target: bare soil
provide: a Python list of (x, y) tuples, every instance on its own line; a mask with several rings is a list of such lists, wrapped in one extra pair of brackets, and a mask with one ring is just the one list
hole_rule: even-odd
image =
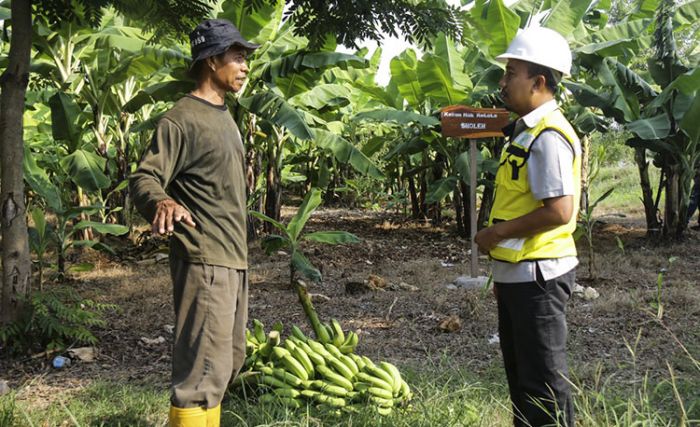
[[(359, 353), (418, 369), (445, 359), (477, 373), (501, 372), (499, 344), (489, 342), (497, 331), (496, 306), (490, 290), (448, 289), (456, 277), (469, 273), (468, 241), (457, 236), (453, 223), (438, 227), (405, 219), (397, 215), (344, 209), (324, 209), (313, 214), (306, 231), (343, 230), (356, 234), (363, 242), (354, 245), (334, 246), (307, 243), (305, 253), (324, 275), (323, 283), (309, 286), (321, 319), (337, 318), (346, 329), (356, 330), (360, 336)], [(678, 376), (688, 375), (700, 380), (685, 351), (700, 359), (700, 296), (698, 278), (700, 267), (700, 233), (693, 230), (685, 241), (671, 245), (656, 246), (644, 238), (643, 219), (604, 217), (595, 230), (597, 272), (593, 278), (588, 275), (586, 249), (583, 240), (578, 243), (581, 261), (577, 271), (577, 283), (595, 288), (601, 296), (590, 302), (575, 294), (568, 306), (569, 350), (572, 368), (581, 381), (594, 381), (598, 368), (605, 377), (615, 374), (613, 381), (623, 385), (639, 379), (632, 372), (649, 373), (651, 379), (668, 376), (667, 361)], [(97, 331), (100, 341), (98, 359), (93, 363), (76, 362), (69, 369), (57, 370), (50, 367), (50, 357), (22, 358), (0, 356), (0, 379), (8, 380), (20, 398), (40, 407), (56, 398), (78, 391), (94, 380), (108, 380), (166, 388), (169, 379), (171, 334), (173, 319), (169, 272), (166, 258), (155, 261), (166, 242), (144, 238), (140, 245), (123, 247), (116, 259), (89, 250), (74, 259), (97, 265), (92, 272), (72, 274), (69, 283), (83, 295), (101, 302), (117, 304), (121, 309), (107, 314), (108, 327)], [(288, 327), (295, 323), (308, 333), (310, 328), (293, 289), (289, 285), (288, 255), (281, 252), (268, 257), (254, 241), (250, 246), (250, 298), (249, 317), (260, 319), (268, 327), (279, 320)], [(381, 284), (383, 278), (384, 288), (349, 294), (345, 285), (369, 280)], [(664, 312), (661, 322), (656, 319), (657, 277), (662, 268), (666, 268), (661, 289)], [(455, 332), (443, 332), (438, 325), (449, 316), (457, 316), (461, 327)], [(487, 259), (480, 258), (481, 274), (487, 273)], [(153, 340), (163, 336), (162, 343), (148, 344), (143, 339)], [(668, 267), (671, 256), (677, 259)], [(635, 365), (637, 370), (623, 369)]]

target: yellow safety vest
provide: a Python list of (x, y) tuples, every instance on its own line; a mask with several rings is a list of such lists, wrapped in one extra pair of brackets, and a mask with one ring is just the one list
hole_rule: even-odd
[(523, 216), (542, 206), (542, 201), (534, 199), (528, 181), (527, 162), (532, 144), (544, 130), (553, 130), (562, 135), (575, 151), (573, 168), (575, 188), (574, 201), (574, 210), (570, 221), (565, 225), (525, 238), (505, 239), (489, 253), (493, 259), (514, 263), (526, 260), (548, 259), (575, 256), (577, 252), (572, 234), (576, 228), (580, 194), (581, 158), (574, 148), (579, 140), (572, 127), (558, 109), (547, 114), (537, 125), (522, 132), (503, 149), (495, 181), (495, 198), (489, 220), (489, 226), (496, 222), (509, 220)]

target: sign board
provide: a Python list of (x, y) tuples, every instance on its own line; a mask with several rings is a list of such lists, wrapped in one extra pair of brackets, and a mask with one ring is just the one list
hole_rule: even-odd
[(502, 130), (509, 122), (509, 113), (506, 109), (484, 108), (475, 108), (459, 105), (452, 105), (441, 110), (441, 127), (443, 136), (474, 138), (499, 137), (504, 136)]

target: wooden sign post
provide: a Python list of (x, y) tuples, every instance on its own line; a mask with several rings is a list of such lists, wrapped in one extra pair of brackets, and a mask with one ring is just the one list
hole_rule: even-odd
[(508, 124), (509, 114), (507, 110), (501, 109), (473, 108), (454, 104), (441, 110), (441, 127), (443, 136), (469, 138), (470, 172), (469, 182), (470, 186), (470, 204), (471, 208), (470, 217), (471, 263), (471, 277), (476, 278), (478, 274), (478, 250), (474, 239), (477, 229), (476, 194), (477, 175), (476, 154), (476, 138), (499, 137), (504, 136), (502, 129)]

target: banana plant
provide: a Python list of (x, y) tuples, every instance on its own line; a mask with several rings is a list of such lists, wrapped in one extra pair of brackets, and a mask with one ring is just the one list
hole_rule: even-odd
[[(696, 97), (700, 82), (700, 73), (697, 62), (681, 61), (675, 42), (676, 33), (687, 26), (690, 19), (700, 16), (700, 2), (694, 1), (678, 7), (666, 2), (656, 2), (655, 20), (639, 11), (632, 18), (642, 16), (590, 34), (587, 38), (582, 38), (584, 45), (577, 48), (579, 69), (587, 76), (585, 83), (568, 83), (568, 88), (582, 105), (598, 109), (625, 126), (634, 136), (626, 143), (634, 148), (642, 185), (648, 235), (658, 237), (661, 224), (657, 217), (657, 205), (661, 191), (666, 191), (662, 236), (677, 237), (684, 232), (685, 218), (695, 164), (700, 157), (700, 145), (698, 137), (700, 123), (694, 118), (699, 116), (700, 104)], [(663, 180), (654, 199), (649, 183), (647, 149), (654, 153), (655, 162), (661, 167)], [(627, 64), (629, 50), (637, 51), (642, 48), (651, 48), (653, 52), (643, 70), (637, 71)]]
[(45, 256), (53, 239), (53, 227), (46, 220), (44, 211), (39, 208), (35, 208), (31, 210), (31, 215), (33, 222), (33, 227), (28, 228), (30, 249), (37, 255), (37, 263), (38, 276), (37, 283), (39, 287), (39, 291), (43, 292), (43, 276), (45, 265)]
[[(114, 250), (108, 245), (95, 239), (76, 239), (75, 234), (86, 229), (91, 229), (98, 233), (118, 236), (126, 234), (129, 230), (127, 226), (84, 220), (76, 221), (81, 217), (94, 214), (101, 210), (103, 206), (79, 206), (71, 207), (68, 201), (64, 200), (64, 194), (51, 180), (45, 171), (36, 162), (26, 147), (24, 159), (24, 176), (31, 189), (42, 198), (46, 205), (46, 211), (52, 212), (56, 218), (56, 224), (51, 228), (42, 225), (40, 235), (43, 240), (37, 242), (37, 249), (42, 249), (42, 255), (37, 250), (37, 254), (41, 258), (45, 249), (47, 233), (51, 231), (56, 244), (57, 266), (59, 275), (65, 274), (66, 253), (72, 247), (90, 247), (106, 251), (114, 254)], [(46, 223), (40, 214), (34, 220), (37, 225)]]
[[(124, 188), (117, 185), (126, 179), (132, 164), (136, 162), (146, 139), (141, 135), (131, 136), (131, 128), (142, 114), (147, 116), (154, 108), (150, 105), (139, 111), (129, 111), (125, 104), (148, 82), (164, 79), (171, 68), (184, 65), (187, 57), (176, 47), (165, 47), (147, 44), (147, 37), (141, 29), (127, 26), (112, 12), (106, 12), (100, 27), (94, 30), (81, 27), (74, 23), (66, 23), (53, 30), (39, 22), (35, 25), (37, 53), (32, 63), (33, 71), (47, 80), (53, 87), (44, 88), (41, 92), (52, 109), (52, 129), (56, 141), (63, 144), (68, 155), (62, 166), (78, 175), (72, 176), (79, 193), (80, 204), (87, 205), (90, 198), (115, 205), (109, 214), (128, 211)], [(128, 215), (117, 214), (119, 222), (128, 222)]]
[(286, 225), (263, 214), (252, 210), (250, 214), (273, 225), (281, 234), (271, 234), (264, 237), (261, 243), (264, 250), (269, 255), (283, 249), (290, 253), (290, 285), (295, 287), (295, 274), (298, 272), (314, 282), (319, 282), (323, 279), (320, 271), (312, 264), (304, 254), (302, 248), (302, 241), (309, 241), (328, 244), (340, 244), (357, 243), (361, 240), (353, 234), (343, 231), (323, 231), (307, 233), (302, 232), (311, 215), (321, 203), (321, 190), (314, 188), (306, 194), (297, 212)]

